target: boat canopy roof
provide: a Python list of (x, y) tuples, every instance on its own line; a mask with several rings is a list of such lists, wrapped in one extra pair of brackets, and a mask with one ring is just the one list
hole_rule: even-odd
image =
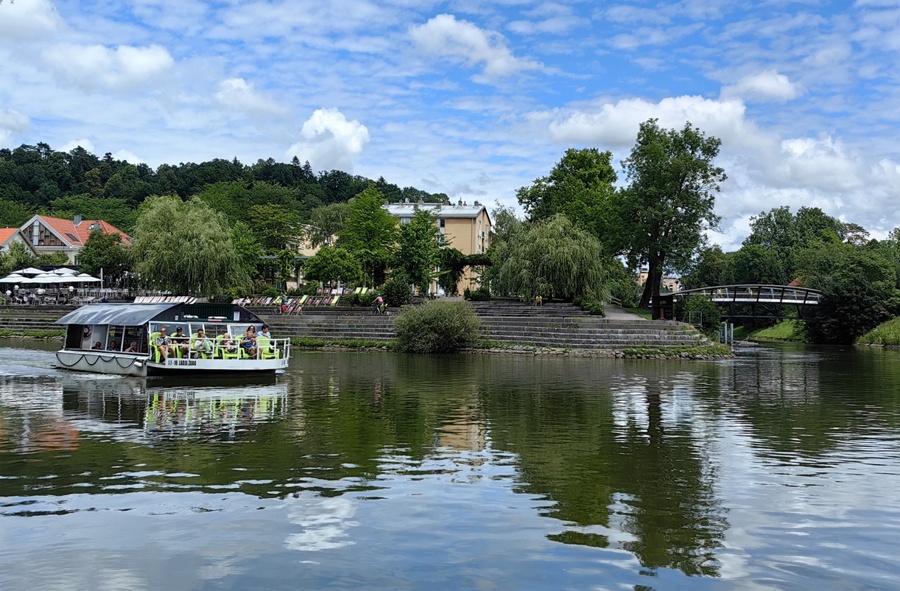
[(125, 326), (140, 326), (169, 310), (181, 306), (177, 303), (137, 304), (129, 303), (106, 303), (104, 304), (91, 304), (85, 305), (73, 311), (56, 321), (56, 324), (71, 325), (102, 325)]

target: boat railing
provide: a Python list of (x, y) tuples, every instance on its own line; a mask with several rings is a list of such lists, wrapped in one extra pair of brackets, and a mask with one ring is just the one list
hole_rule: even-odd
[[(270, 338), (268, 347), (262, 346), (255, 347), (254, 356), (250, 357), (246, 349), (236, 341), (231, 345), (227, 345), (221, 341), (213, 343), (211, 358), (222, 359), (241, 359), (245, 360), (250, 359), (262, 360), (275, 359), (287, 359), (290, 355), (290, 349), (291, 343), (289, 338), (278, 339)], [(192, 356), (196, 353), (199, 355), (196, 351), (192, 351)]]

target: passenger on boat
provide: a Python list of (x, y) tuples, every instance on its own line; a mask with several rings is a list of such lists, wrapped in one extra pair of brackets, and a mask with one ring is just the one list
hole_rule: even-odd
[(115, 351), (119, 350), (119, 346), (117, 342), (115, 340), (111, 340), (108, 345), (107, 349), (110, 350)]
[(187, 356), (190, 350), (190, 342), (188, 337), (183, 332), (183, 328), (181, 326), (177, 327), (174, 335), (172, 335), (171, 339), (174, 345), (180, 349), (182, 356)]
[(226, 332), (222, 337), (222, 345), (228, 353), (234, 353), (236, 349), (236, 345), (230, 333)]
[(267, 338), (271, 338), (271, 335), (269, 331), (269, 327), (267, 324), (263, 324), (261, 328), (261, 331), (260, 336), (263, 336)]
[(125, 350), (125, 352), (134, 353), (138, 352), (138, 350), (137, 343), (133, 340)]
[(242, 336), (241, 341), (241, 345), (246, 351), (247, 355), (251, 358), (256, 358), (256, 328), (251, 324)]
[(159, 332), (159, 336), (155, 339), (154, 343), (159, 349), (161, 357), (161, 361), (165, 362), (168, 356), (174, 352), (171, 339), (167, 334), (167, 326), (162, 326)]
[(95, 350), (102, 350), (103, 348), (102, 342), (98, 341), (93, 345), (92, 349)]
[(211, 340), (207, 338), (204, 329), (200, 328), (197, 332), (197, 336), (193, 344), (193, 351), (197, 354), (211, 355), (212, 351), (213, 345)]

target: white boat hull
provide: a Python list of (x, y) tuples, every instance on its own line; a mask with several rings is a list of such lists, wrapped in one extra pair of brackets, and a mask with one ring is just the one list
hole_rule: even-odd
[(171, 358), (161, 363), (151, 362), (149, 356), (100, 351), (74, 350), (61, 350), (56, 353), (59, 366), (69, 370), (105, 374), (142, 377), (157, 375), (202, 374), (220, 375), (273, 373), (287, 369), (288, 360), (283, 358), (263, 359), (214, 359), (192, 358)]
[(150, 356), (107, 352), (103, 351), (71, 350), (60, 350), (55, 354), (60, 367), (69, 370), (105, 374), (142, 377), (147, 376), (147, 364)]

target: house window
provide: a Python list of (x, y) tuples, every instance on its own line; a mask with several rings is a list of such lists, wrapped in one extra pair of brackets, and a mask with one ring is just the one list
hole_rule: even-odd
[(405, 225), (410, 223), (411, 219), (412, 218), (406, 217), (401, 217), (401, 225)]

